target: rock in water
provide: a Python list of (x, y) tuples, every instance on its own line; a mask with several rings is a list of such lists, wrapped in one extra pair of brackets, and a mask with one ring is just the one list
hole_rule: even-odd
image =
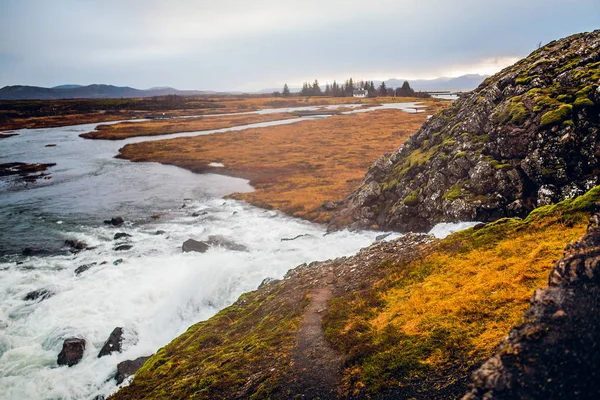
[(600, 96), (598, 68), (600, 57), (600, 29), (591, 33), (578, 34), (548, 44), (517, 63), (488, 78), (476, 89), (463, 95), (450, 106), (430, 118), (396, 153), (383, 156), (372, 165), (359, 188), (339, 207), (331, 222), (331, 230), (343, 227), (407, 231), (426, 231), (439, 222), (475, 221), (493, 221), (502, 217), (525, 216), (535, 207), (578, 196), (599, 184), (600, 155), (597, 150), (600, 146)]
[(104, 223), (107, 224), (115, 226), (121, 226), (124, 222), (123, 218), (119, 216), (120, 217), (114, 217), (109, 220), (105, 220)]
[(109, 337), (98, 354), (98, 358), (103, 356), (108, 355), (114, 352), (121, 352), (122, 341), (123, 337), (123, 328), (117, 326), (111, 333)]
[(82, 359), (84, 351), (86, 346), (86, 340), (79, 338), (72, 337), (74, 338), (69, 338), (64, 341), (62, 349), (58, 356), (57, 361), (58, 365), (67, 365), (70, 367), (77, 364)]
[(96, 262), (91, 262), (93, 263), (81, 265), (77, 268), (76, 268), (74, 272), (77, 276), (91, 268), (93, 266), (97, 264)]
[(132, 246), (134, 245), (120, 245), (114, 248), (115, 251), (124, 251), (129, 250), (134, 247)]
[(32, 291), (28, 293), (27, 294), (24, 298), (25, 301), (30, 301), (37, 300), (39, 299), (41, 301), (46, 299), (54, 295), (54, 292), (51, 291), (47, 289), (37, 289), (39, 290)]
[(535, 292), (525, 315), (525, 323), (513, 329), (500, 345), (496, 354), (489, 359), (472, 376), (471, 389), (463, 400), (490, 399), (597, 399), (600, 392), (600, 215), (596, 213), (591, 219), (587, 234), (577, 242), (566, 247), (564, 255), (555, 265), (551, 272), (548, 286)]
[(114, 235), (113, 239), (116, 240), (123, 238), (131, 237), (131, 235), (123, 232), (119, 232)]
[(182, 247), (182, 251), (185, 252), (197, 252), (202, 253), (206, 252), (209, 248), (209, 245), (204, 242), (197, 241), (192, 239), (188, 239), (183, 243)]
[(134, 360), (129, 360), (121, 362), (117, 366), (117, 372), (115, 378), (118, 384), (120, 384), (128, 377), (135, 374), (144, 364), (151, 356), (146, 357), (140, 357)]
[(206, 243), (212, 246), (218, 246), (223, 247), (229, 250), (236, 251), (248, 251), (248, 248), (245, 246), (234, 242), (222, 236), (209, 236)]

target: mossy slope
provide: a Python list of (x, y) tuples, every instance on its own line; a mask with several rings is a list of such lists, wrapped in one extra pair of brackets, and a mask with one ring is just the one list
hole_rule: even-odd
[(395, 241), (377, 243), (353, 256), (299, 267), (289, 272), (284, 280), (272, 282), (243, 296), (234, 304), (207, 321), (195, 325), (152, 357), (136, 375), (131, 385), (117, 392), (115, 399), (153, 398), (291, 398), (302, 393), (301, 383), (295, 382), (293, 353), (300, 318), (313, 290), (327, 276), (334, 276), (333, 297), (323, 323), (325, 336), (333, 347), (344, 355), (339, 393), (342, 398), (384, 397), (430, 399), (455, 397), (465, 392), (468, 374), (487, 357), (512, 326), (522, 321), (522, 315), (534, 290), (546, 283), (552, 264), (561, 256), (564, 246), (583, 234), (591, 210), (600, 197), (600, 186), (575, 199), (539, 208), (524, 219), (502, 219), (478, 229), (473, 228), (450, 236), (440, 241), (425, 235), (408, 235)]

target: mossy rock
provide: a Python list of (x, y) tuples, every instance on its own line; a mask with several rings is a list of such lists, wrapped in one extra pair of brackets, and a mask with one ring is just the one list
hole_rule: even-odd
[(559, 124), (563, 121), (567, 119), (570, 115), (572, 111), (573, 107), (572, 105), (562, 104), (559, 108), (555, 110), (549, 111), (542, 115), (540, 122), (540, 128), (544, 128), (553, 126)]

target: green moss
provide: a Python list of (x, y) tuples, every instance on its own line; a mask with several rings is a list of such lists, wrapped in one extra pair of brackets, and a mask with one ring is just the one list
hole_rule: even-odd
[(540, 122), (540, 128), (544, 128), (553, 126), (559, 124), (563, 121), (567, 119), (567, 118), (571, 113), (573, 106), (564, 104), (559, 107), (559, 108), (555, 110), (549, 111), (542, 115)]
[(419, 202), (418, 198), (419, 194), (419, 190), (415, 190), (412, 192), (403, 199), (403, 203), (407, 206), (412, 207), (417, 206)]
[(467, 153), (463, 151), (456, 153), (454, 157), (455, 159), (458, 158), (465, 158), (467, 157)]
[(586, 97), (578, 97), (575, 101), (573, 105), (577, 107), (593, 106), (594, 104), (594, 102), (588, 98)]
[(453, 201), (461, 197), (462, 195), (462, 187), (460, 184), (456, 184), (451, 187), (445, 194), (444, 192), (443, 198), (449, 201)]
[(515, 82), (517, 85), (521, 85), (528, 84), (531, 80), (534, 77), (530, 76), (519, 76), (515, 81)]

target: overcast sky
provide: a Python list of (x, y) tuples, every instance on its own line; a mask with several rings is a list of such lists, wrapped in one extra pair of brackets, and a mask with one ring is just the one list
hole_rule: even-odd
[(351, 76), (357, 79), (428, 78), (476, 73), (487, 74), (493, 73), (533, 51), (539, 42), (545, 43), (571, 34), (600, 28), (600, 0), (220, 0), (173, 1), (81, 0), (0, 0), (0, 86), (19, 84), (49, 86), (71, 83), (83, 84), (104, 83), (142, 88), (169, 86), (181, 89), (248, 90), (282, 86), (286, 81), (291, 87), (318, 78), (321, 83), (343, 80)]

